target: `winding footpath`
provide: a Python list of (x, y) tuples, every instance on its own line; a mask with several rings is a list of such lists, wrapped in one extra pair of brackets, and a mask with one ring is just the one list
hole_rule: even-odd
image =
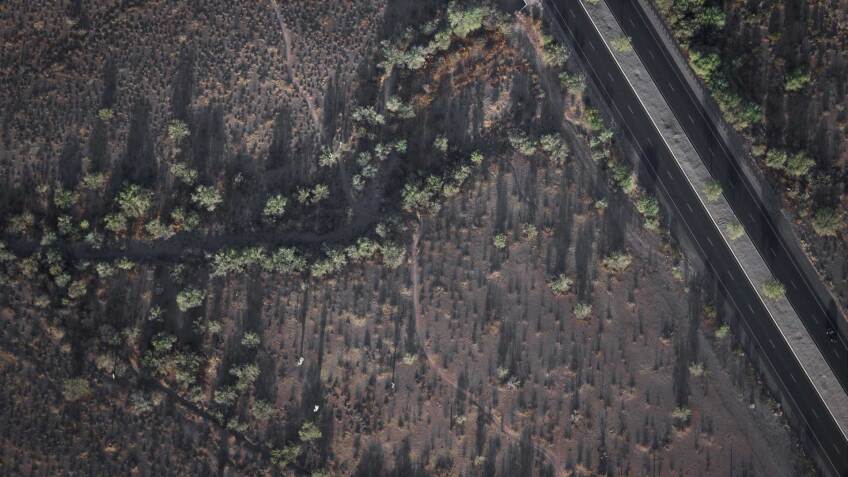
[(283, 19), (277, 0), (271, 0), (282, 34), (285, 45), (285, 51), (286, 63), (292, 83), (306, 102), (309, 111), (317, 131), (322, 131), (320, 117), (315, 106), (313, 98), (307, 93), (300, 83), (298, 79), (293, 66), (295, 62), (294, 52), (293, 51), (290, 32), (286, 24)]

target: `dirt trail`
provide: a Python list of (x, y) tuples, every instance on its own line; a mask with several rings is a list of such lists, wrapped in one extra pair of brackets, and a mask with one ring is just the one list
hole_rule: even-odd
[[(414, 225), (410, 258), (412, 271), (412, 282), (413, 308), (416, 330), (420, 348), (426, 358), (431, 369), (435, 371), (440, 378), (456, 391), (458, 387), (456, 378), (446, 370), (441, 367), (429, 350), (422, 334), (423, 326), (423, 319), (420, 302), (420, 288), (421, 284), (419, 262), (418, 258), (421, 233), (421, 222), (419, 218)], [(465, 396), (479, 411), (484, 413), (491, 418), (490, 423), (495, 430), (506, 436), (510, 440), (520, 444), (521, 433), (505, 423), (499, 413), (480, 402), (466, 391)], [(557, 458), (544, 447), (531, 441), (531, 446), (551, 464), (556, 476), (563, 477), (567, 475), (559, 465)]]
[(293, 84), (304, 99), (307, 105), (317, 131), (320, 133), (322, 129), (321, 121), (312, 97), (307, 93), (301, 85), (295, 73), (294, 67), (295, 59), (291, 39), (291, 34), (284, 21), (278, 4), (276, 0), (271, 0), (282, 33), (285, 46), (285, 50), (286, 64)]

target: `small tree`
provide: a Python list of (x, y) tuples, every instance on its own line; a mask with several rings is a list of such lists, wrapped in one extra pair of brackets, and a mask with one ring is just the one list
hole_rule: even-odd
[(444, 135), (438, 135), (434, 142), (434, 148), (438, 151), (443, 154), (447, 153), (449, 145), (448, 140)]
[(592, 311), (592, 305), (585, 303), (576, 303), (574, 310), (574, 314), (577, 319), (586, 319), (591, 315)]
[(322, 184), (318, 184), (314, 186), (312, 191), (311, 202), (312, 204), (316, 204), (328, 198), (329, 196), (329, 189), (326, 185)]
[(821, 208), (816, 211), (812, 224), (814, 231), (819, 235), (833, 237), (837, 236), (840, 226), (840, 220), (839, 216), (835, 210), (831, 208)]
[(766, 155), (765, 162), (768, 167), (779, 170), (783, 170), (787, 162), (788, 156), (784, 151), (776, 150), (769, 150)]
[(300, 429), (298, 434), (300, 438), (303, 443), (310, 443), (322, 437), (322, 433), (318, 427), (310, 421), (305, 421)]
[(102, 121), (106, 122), (110, 120), (114, 117), (114, 113), (112, 109), (110, 108), (103, 108), (98, 111), (98, 116)]
[(553, 293), (557, 295), (561, 295), (569, 292), (573, 284), (573, 280), (564, 274), (560, 274), (556, 279), (550, 281), (549, 285)]
[(195, 190), (191, 198), (195, 204), (209, 212), (214, 212), (217, 207), (221, 204), (223, 200), (216, 187), (200, 185)]
[(787, 173), (792, 176), (798, 178), (802, 177), (808, 174), (809, 170), (815, 165), (815, 161), (806, 156), (804, 153), (798, 153), (791, 156), (788, 160), (785, 168)]
[(200, 306), (205, 298), (205, 292), (201, 290), (191, 288), (179, 292), (176, 298), (176, 302), (178, 307), (181, 312), (186, 312), (189, 310)]
[(799, 69), (792, 72), (786, 76), (785, 89), (789, 92), (797, 92), (803, 90), (811, 82), (811, 75)]
[(581, 95), (584, 91), (586, 87), (586, 82), (585, 77), (581, 74), (571, 74), (567, 72), (563, 72), (559, 74), (559, 79), (563, 87), (569, 92), (576, 95)]
[(117, 198), (120, 207), (123, 214), (126, 218), (133, 219), (143, 218), (152, 206), (153, 193), (134, 184), (130, 184), (123, 189), (119, 194)]
[(181, 142), (184, 138), (190, 135), (190, 132), (187, 124), (180, 120), (175, 120), (170, 123), (168, 127), (168, 134), (171, 139), (175, 143)]
[(632, 256), (629, 254), (621, 252), (614, 252), (603, 259), (603, 266), (614, 273), (620, 273), (626, 270), (632, 264)]
[(279, 194), (271, 197), (268, 200), (263, 211), (263, 215), (269, 222), (273, 222), (281, 218), (285, 213), (288, 204), (288, 200), (284, 195)]
[(513, 130), (508, 135), (508, 140), (514, 149), (523, 155), (528, 156), (535, 154), (537, 147), (537, 142), (527, 136), (525, 132), (518, 130)]
[(319, 166), (324, 167), (330, 167), (335, 165), (341, 160), (341, 155), (338, 151), (334, 151), (332, 148), (325, 146), (322, 151), (319, 157)]
[(562, 166), (565, 162), (570, 152), (570, 149), (561, 136), (553, 134), (545, 135), (540, 138), (540, 146), (543, 151), (547, 152), (552, 163), (558, 166)]
[(175, 163), (170, 166), (170, 172), (179, 180), (187, 185), (192, 186), (197, 179), (198, 175), (198, 171), (190, 167), (183, 163)]
[(259, 346), (261, 342), (260, 337), (256, 333), (250, 332), (246, 332), (241, 340), (241, 344), (247, 348), (254, 349)]

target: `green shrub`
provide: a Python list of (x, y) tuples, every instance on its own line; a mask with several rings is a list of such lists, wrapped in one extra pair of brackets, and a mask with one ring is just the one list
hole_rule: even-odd
[(565, 275), (561, 274), (557, 278), (550, 281), (549, 286), (554, 294), (559, 295), (563, 294), (568, 293), (573, 285), (573, 280)]
[(785, 90), (789, 92), (797, 92), (805, 89), (811, 80), (810, 74), (799, 69), (792, 72), (786, 76)]
[(705, 193), (709, 202), (717, 202), (721, 197), (723, 193), (723, 190), (719, 182), (715, 181), (710, 181), (705, 188)]
[(552, 134), (541, 136), (539, 143), (542, 150), (549, 154), (550, 161), (558, 166), (562, 166), (567, 159), (570, 152), (570, 148), (560, 135)]
[(170, 166), (170, 172), (178, 179), (185, 184), (191, 186), (196, 182), (198, 175), (198, 171), (190, 167), (183, 163), (175, 163)]
[(281, 218), (285, 214), (288, 203), (288, 199), (280, 193), (269, 198), (263, 210), (263, 215), (268, 221), (273, 222)]
[(586, 319), (591, 315), (592, 311), (592, 305), (584, 303), (576, 303), (574, 310), (574, 314), (577, 319)]
[(324, 167), (331, 167), (335, 165), (339, 162), (341, 158), (341, 154), (329, 147), (325, 146), (322, 151), (319, 157), (319, 166)]
[(598, 131), (602, 130), (606, 128), (603, 118), (599, 110), (595, 108), (586, 108), (585, 111), (584, 116), (589, 127), (594, 131)]
[(414, 118), (416, 114), (412, 105), (404, 102), (398, 96), (391, 96), (386, 103), (386, 109), (401, 119), (410, 119)]
[(194, 308), (201, 306), (205, 298), (205, 292), (198, 289), (188, 289), (179, 292), (176, 297), (176, 301), (178, 308), (181, 312), (186, 312)]
[(736, 240), (742, 237), (745, 233), (744, 227), (739, 223), (733, 223), (726, 226), (726, 231), (728, 235), (731, 240)]
[(192, 200), (195, 204), (209, 212), (214, 212), (218, 206), (222, 203), (223, 200), (220, 194), (216, 188), (211, 186), (200, 185), (195, 190), (191, 197)]
[(190, 135), (190, 132), (187, 124), (180, 120), (174, 120), (169, 124), (168, 129), (168, 134), (173, 142), (178, 143)]
[(353, 120), (357, 122), (369, 124), (373, 126), (385, 125), (385, 117), (376, 111), (372, 105), (367, 107), (359, 107), (354, 110), (352, 116)]
[(507, 236), (502, 233), (496, 235), (493, 240), (495, 248), (499, 250), (503, 250), (507, 248), (508, 244)]
[(796, 153), (789, 158), (786, 164), (786, 171), (789, 175), (797, 178), (805, 176), (814, 165), (815, 167), (815, 161), (809, 158), (803, 153)]
[(619, 53), (628, 53), (633, 51), (632, 43), (630, 38), (626, 35), (622, 35), (615, 38), (611, 41), (611, 45), (614, 50)]
[(448, 6), (447, 16), (451, 32), (459, 38), (464, 38), (469, 34), (481, 28), (485, 17), (490, 14), (490, 10), (485, 7), (479, 7), (463, 8), (459, 7), (459, 2), (451, 1)]
[(814, 231), (821, 236), (827, 236), (836, 237), (841, 226), (839, 214), (832, 208), (821, 208), (816, 211), (812, 224)]
[(447, 152), (449, 147), (448, 140), (445, 136), (439, 134), (435, 140), (433, 145), (436, 150), (443, 154)]
[(570, 56), (570, 52), (566, 46), (558, 43), (550, 43), (544, 47), (542, 54), (542, 59), (544, 64), (550, 67), (561, 67), (566, 64)]
[(117, 199), (121, 210), (124, 216), (129, 219), (136, 219), (143, 218), (152, 206), (153, 197), (153, 193), (134, 184), (129, 184), (119, 194)]
[(254, 364), (246, 364), (230, 369), (229, 374), (236, 377), (237, 381), (235, 387), (237, 390), (243, 392), (249, 389), (253, 385), (260, 375), (260, 370), (258, 366)]
[(785, 151), (775, 150), (769, 150), (766, 155), (765, 162), (768, 167), (775, 169), (782, 170), (785, 166), (787, 162), (788, 156)]
[(305, 421), (302, 426), (298, 434), (301, 441), (305, 443), (309, 443), (321, 438), (322, 434), (320, 430), (317, 426), (310, 421)]
[(768, 298), (772, 300), (776, 300), (784, 296), (785, 292), (785, 288), (783, 284), (778, 281), (774, 279), (769, 279), (763, 284), (761, 289), (764, 295)]
[(621, 252), (614, 252), (603, 259), (603, 266), (614, 273), (620, 273), (626, 270), (632, 264), (632, 256), (629, 254)]
[(121, 234), (127, 231), (128, 224), (127, 219), (123, 214), (117, 213), (113, 213), (105, 216), (104, 220), (106, 229), (116, 234)]
[(585, 91), (586, 83), (585, 76), (581, 74), (573, 74), (566, 72), (559, 73), (559, 79), (563, 87), (569, 92), (576, 95), (581, 95)]
[(537, 144), (534, 140), (528, 137), (527, 134), (519, 130), (513, 130), (508, 135), (508, 139), (512, 147), (521, 154), (527, 156), (531, 156), (536, 153)]
[(250, 332), (246, 332), (241, 340), (241, 344), (246, 347), (252, 349), (258, 347), (261, 343), (260, 337), (256, 333)]
[(275, 416), (277, 412), (275, 408), (272, 404), (267, 401), (260, 399), (256, 399), (251, 407), (251, 413), (255, 419), (263, 421)]

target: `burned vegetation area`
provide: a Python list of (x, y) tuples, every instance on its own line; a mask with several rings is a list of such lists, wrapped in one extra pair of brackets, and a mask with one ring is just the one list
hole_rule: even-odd
[(0, 28), (4, 30), (0, 174), (0, 475), (351, 475), (355, 476), (654, 475), (800, 474), (811, 466), (734, 334), (737, 319), (712, 278), (670, 233), (672, 222), (653, 193), (650, 177), (629, 161), (629, 144), (609, 120), (568, 47), (557, 42), (537, 9), (516, 10), (514, 2), (372, 1), (71, 2), (23, 8), (24, 2), (0, 4)]

